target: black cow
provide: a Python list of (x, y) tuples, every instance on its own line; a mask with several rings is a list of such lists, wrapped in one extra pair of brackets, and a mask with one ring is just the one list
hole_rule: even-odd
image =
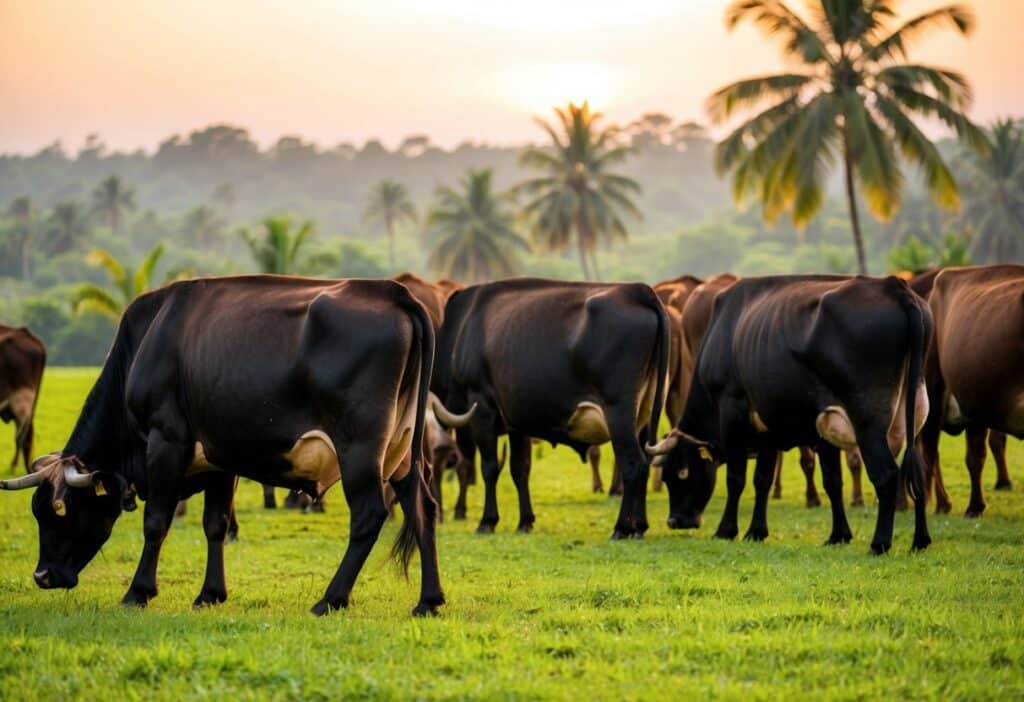
[(320, 495), (340, 478), (351, 512), (349, 544), (339, 568), (313, 613), (320, 615), (347, 605), (353, 585), (387, 518), (381, 479), (390, 480), (407, 515), (393, 552), (407, 565), (417, 545), (422, 555), (422, 590), (414, 614), (433, 613), (444, 601), (437, 564), (434, 534), (435, 507), (423, 484), (418, 450), (406, 471), (398, 467), (410, 446), (421, 446), (435, 335), (426, 312), (404, 287), (391, 281), (320, 281), (287, 277), (255, 276), (184, 281), (141, 296), (127, 308), (106, 361), (64, 451), (38, 459), (36, 474), (0, 485), (5, 490), (39, 484), (32, 502), (40, 533), (40, 558), (34, 577), (40, 588), (74, 587), (82, 570), (108, 538), (123, 508), (132, 506), (133, 491), (146, 500), (143, 554), (123, 603), (143, 606), (157, 594), (156, 570), (160, 548), (180, 498), (205, 489), (204, 527), (208, 542), (206, 578), (196, 606), (224, 601), (223, 545), (236, 474), (264, 483)]
[(433, 391), (452, 409), (465, 409), (476, 403), (478, 408), (470, 423), (472, 442), (480, 452), (485, 489), (485, 509), (477, 532), (490, 534), (499, 520), (495, 489), (500, 468), (496, 451), (499, 434), (509, 434), (510, 470), (519, 495), (519, 532), (530, 532), (535, 520), (527, 484), (531, 463), (530, 437), (570, 445), (584, 458), (590, 446), (611, 440), (622, 473), (625, 493), (613, 537), (641, 537), (647, 528), (645, 489), (649, 467), (638, 436), (654, 437), (662, 409), (669, 350), (669, 329), (665, 310), (651, 288), (643, 284), (576, 283), (524, 278), (469, 287), (450, 296), (438, 342), (438, 361), (433, 373)]
[(683, 417), (670, 436), (647, 450), (664, 458), (664, 478), (670, 494), (670, 528), (696, 527), (713, 490), (717, 463), (727, 462), (727, 503), (716, 537), (733, 538), (737, 535), (737, 504), (745, 483), (748, 454), (757, 455), (755, 508), (747, 538), (757, 540), (767, 537), (767, 501), (778, 451), (798, 446), (815, 446), (821, 461), (824, 486), (832, 506), (833, 526), (828, 543), (848, 542), (852, 538), (843, 507), (839, 449), (859, 447), (880, 502), (872, 551), (883, 554), (891, 547), (898, 467), (894, 459), (904, 441), (907, 448), (901, 468), (914, 490), (916, 519), (913, 547), (920, 550), (929, 544), (923, 496), (923, 477), (914, 439), (927, 414), (927, 397), (923, 382), (923, 359), (933, 322), (926, 304), (898, 278), (875, 279), (831, 276), (781, 276), (743, 279), (716, 297), (711, 321), (702, 345)]
[(43, 342), (26, 328), (14, 328), (0, 325), (0, 419), (5, 423), (13, 421), (15, 427), (14, 454), (10, 466), (13, 470), (21, 454), (26, 471), (29, 469), (34, 436), (34, 416), (46, 361), (46, 351)]

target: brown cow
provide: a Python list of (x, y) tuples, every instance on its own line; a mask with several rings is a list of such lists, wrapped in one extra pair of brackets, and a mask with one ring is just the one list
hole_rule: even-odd
[[(715, 297), (738, 281), (739, 277), (729, 273), (723, 273), (709, 279), (692, 290), (688, 296), (683, 313), (683, 351), (682, 355), (683, 373), (682, 398), (686, 399), (697, 355), (712, 314)], [(806, 480), (805, 500), (808, 507), (820, 507), (821, 501), (814, 483), (815, 457), (814, 451), (807, 447), (800, 447), (800, 464)], [(859, 452), (855, 449), (846, 452), (847, 466), (852, 478), (853, 488), (851, 504), (855, 506), (863, 506), (862, 480), (862, 462)], [(782, 497), (781, 474), (782, 457), (781, 452), (776, 460), (773, 482), (775, 487), (773, 497), (778, 500)]]
[(5, 424), (13, 420), (15, 427), (15, 451), (9, 467), (14, 468), (21, 454), (27, 473), (30, 469), (30, 465), (34, 434), (34, 416), (46, 360), (46, 351), (43, 342), (26, 328), (14, 328), (0, 325), (0, 418)]
[[(981, 473), (984, 461), (986, 432), (990, 430), (1024, 438), (1024, 334), (1024, 265), (1000, 265), (943, 269), (937, 273), (928, 300), (935, 322), (935, 335), (926, 362), (926, 376), (932, 410), (921, 437), (924, 460), (934, 478), (938, 503), (946, 497), (939, 466), (938, 442), (942, 429), (952, 433), (967, 432), (967, 465), (971, 482), (971, 497), (964, 516), (971, 518), (980, 516), (986, 508), (981, 482)], [(1009, 484), (1004, 461), (1001, 467), (1003, 485)], [(996, 447), (1002, 448), (1000, 440), (996, 436)]]

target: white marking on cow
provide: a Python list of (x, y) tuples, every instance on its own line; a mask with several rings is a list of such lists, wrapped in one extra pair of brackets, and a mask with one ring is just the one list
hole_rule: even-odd
[(568, 422), (568, 435), (574, 440), (593, 445), (601, 444), (610, 440), (610, 432), (603, 409), (595, 403), (587, 401), (580, 401)]
[(849, 417), (843, 406), (833, 405), (827, 407), (818, 415), (815, 425), (819, 435), (834, 446), (846, 450), (851, 450), (857, 447), (856, 435)]

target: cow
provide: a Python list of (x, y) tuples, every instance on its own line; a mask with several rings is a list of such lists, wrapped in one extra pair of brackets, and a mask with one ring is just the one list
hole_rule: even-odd
[(15, 328), (0, 325), (0, 418), (5, 424), (13, 421), (15, 430), (14, 453), (10, 465), (12, 471), (21, 455), (26, 472), (30, 467), (34, 436), (34, 417), (46, 361), (46, 350), (43, 342), (25, 327)]
[[(906, 474), (915, 499), (914, 550), (930, 545), (923, 496), (923, 474), (914, 439), (927, 414), (927, 395), (923, 380), (923, 359), (933, 323), (927, 305), (899, 279), (832, 276), (776, 276), (739, 280), (715, 297), (712, 316), (701, 346), (683, 416), (669, 436), (646, 450), (664, 464), (663, 474), (670, 498), (669, 528), (697, 527), (712, 493), (718, 463), (727, 463), (727, 502), (716, 536), (730, 540), (738, 534), (737, 507), (746, 479), (748, 455), (755, 454), (755, 508), (746, 539), (761, 540), (768, 536), (766, 508), (778, 451), (798, 446), (814, 446), (821, 461), (825, 489), (832, 505), (833, 527), (827, 543), (847, 543), (853, 538), (843, 508), (840, 450), (859, 447), (879, 500), (879, 512), (871, 549), (878, 555), (891, 548), (898, 473)], [(907, 446), (901, 467), (894, 460), (904, 442)]]
[[(932, 286), (928, 296), (928, 303), (935, 321), (935, 335), (926, 364), (929, 399), (934, 409), (922, 433), (921, 444), (925, 463), (935, 482), (937, 509), (949, 509), (949, 502), (941, 478), (938, 448), (939, 436), (943, 430), (953, 433), (966, 432), (967, 448), (966, 460), (971, 484), (971, 493), (965, 516), (972, 519), (981, 516), (986, 507), (981, 481), (981, 474), (985, 458), (985, 442), (987, 432), (999, 467), (1001, 486), (1008, 487), (1010, 483), (1005, 464), (1005, 434), (1024, 438), (1024, 316), (1024, 266), (1011, 264), (989, 266), (949, 268), (930, 274)], [(923, 289), (928, 280), (917, 283)]]
[(206, 577), (195, 606), (220, 603), (227, 597), (223, 565), (223, 545), (236, 475), (318, 496), (340, 479), (351, 512), (349, 542), (339, 568), (312, 612), (318, 616), (348, 606), (353, 585), (387, 518), (381, 480), (393, 485), (406, 517), (392, 553), (406, 568), (416, 547), (421, 552), (422, 586), (413, 615), (433, 614), (444, 602), (436, 554), (433, 501), (424, 487), (417, 449), (407, 471), (399, 466), (409, 448), (421, 446), (434, 343), (433, 328), (425, 310), (403, 286), (391, 281), (357, 280), (324, 281), (280, 276), (244, 276), (181, 281), (139, 297), (125, 310), (108, 356), (64, 450), (37, 459), (35, 473), (19, 480), (0, 482), (2, 490), (37, 486), (31, 504), (40, 532), (40, 555), (34, 578), (40, 588), (70, 588), (107, 539), (122, 510), (134, 506), (134, 493), (145, 500), (144, 546), (138, 568), (122, 603), (144, 607), (157, 593), (157, 560), (178, 499), (205, 489), (203, 524), (208, 544)]
[[(711, 317), (715, 297), (740, 279), (732, 273), (722, 273), (709, 279), (692, 290), (684, 307), (682, 320), (683, 332), (682, 377), (684, 381), (682, 386), (683, 398), (688, 392), (696, 358)], [(805, 477), (805, 504), (809, 507), (819, 507), (821, 502), (814, 483), (815, 457), (814, 451), (808, 447), (800, 447), (800, 465)], [(846, 452), (847, 464), (852, 477), (853, 489), (851, 504), (855, 506), (863, 506), (860, 454), (855, 449)], [(781, 478), (782, 456), (781, 452), (776, 458), (773, 481), (775, 488), (772, 496), (776, 499), (782, 499)]]
[[(681, 414), (685, 396), (686, 381), (683, 376), (682, 363), (682, 327), (681, 316), (689, 295), (703, 281), (690, 275), (682, 275), (675, 278), (657, 283), (652, 287), (665, 308), (671, 332), (671, 340), (664, 413), (670, 425), (674, 425)], [(599, 493), (604, 491), (600, 474), (600, 450), (598, 446), (591, 446), (588, 452), (587, 459), (591, 467), (592, 479), (592, 492)], [(608, 495), (622, 495), (621, 476), (616, 463), (614, 467)], [(653, 469), (652, 473), (651, 486), (654, 491), (661, 491), (662, 487), (660, 469)]]
[(666, 312), (652, 289), (648, 285), (568, 282), (523, 277), (468, 287), (449, 296), (438, 342), (438, 357), (431, 388), (453, 410), (479, 405), (469, 425), (472, 441), (481, 456), (481, 469), (485, 486), (485, 506), (477, 533), (492, 533), (499, 519), (496, 491), (498, 475), (497, 441), (500, 434), (509, 434), (510, 471), (519, 495), (519, 533), (531, 532), (535, 521), (528, 484), (531, 462), (530, 437), (569, 445), (584, 459), (590, 446), (611, 441), (623, 475), (624, 495), (612, 538), (641, 537), (647, 529), (646, 486), (649, 466), (639, 438), (654, 438), (662, 409), (670, 336)]

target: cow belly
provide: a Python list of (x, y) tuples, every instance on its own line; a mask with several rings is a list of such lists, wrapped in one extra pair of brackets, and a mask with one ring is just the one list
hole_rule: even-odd
[(340, 479), (341, 468), (334, 443), (326, 433), (320, 430), (311, 430), (304, 433), (284, 457), (291, 466), (291, 470), (286, 474), (288, 478), (307, 481), (317, 484), (317, 493), (321, 495)]
[(585, 401), (579, 403), (569, 420), (567, 434), (573, 440), (592, 445), (602, 444), (610, 440), (610, 432), (603, 409), (597, 404)]

